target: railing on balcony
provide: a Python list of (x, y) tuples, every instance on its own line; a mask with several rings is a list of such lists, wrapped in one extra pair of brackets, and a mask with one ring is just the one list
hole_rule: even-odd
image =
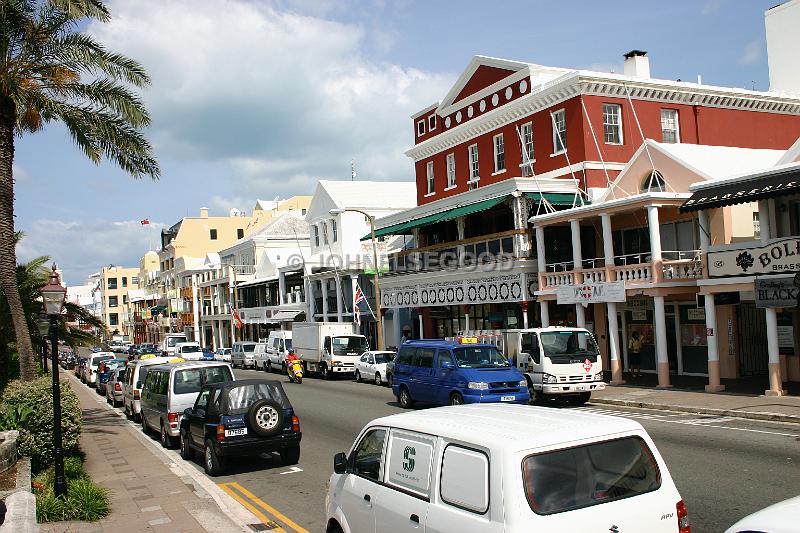
[(564, 285), (570, 285), (575, 284), (575, 274), (571, 271), (567, 271), (563, 272), (548, 272), (541, 275), (543, 281), (539, 281), (543, 287), (553, 288)]
[(300, 291), (296, 291), (292, 292), (284, 294), (284, 304), (304, 304), (305, 302), (304, 294)]
[(615, 266), (610, 269), (613, 273), (613, 281), (623, 281), (627, 284), (648, 283), (652, 282), (653, 278), (653, 265), (649, 263), (644, 263), (621, 266)]
[(190, 326), (194, 324), (194, 318), (193, 313), (182, 313), (178, 316), (184, 325), (188, 325)]

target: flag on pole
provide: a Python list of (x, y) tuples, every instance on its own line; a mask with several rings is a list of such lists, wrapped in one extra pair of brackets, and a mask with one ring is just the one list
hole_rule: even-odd
[(149, 225), (150, 223), (149, 219), (147, 218), (143, 219), (140, 222), (141, 225)]
[(356, 281), (354, 281), (353, 300), (353, 305), (354, 321), (358, 327), (361, 324), (359, 303), (362, 301), (366, 300), (366, 299), (360, 287)]
[(234, 307), (233, 312), (233, 316), (235, 324), (236, 329), (240, 329), (243, 327), (243, 323), (236, 309)]

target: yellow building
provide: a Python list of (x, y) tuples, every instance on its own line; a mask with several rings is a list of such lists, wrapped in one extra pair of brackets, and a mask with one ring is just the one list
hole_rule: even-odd
[(307, 212), (313, 196), (307, 195), (299, 195), (283, 200), (278, 199), (269, 201), (261, 200), (257, 200), (252, 213), (251, 220), (246, 229), (246, 235), (261, 227), (275, 216), (290, 213), (303, 218)]
[(139, 286), (139, 268), (112, 266), (103, 267), (100, 272), (100, 289), (102, 297), (102, 317), (111, 334), (120, 334), (130, 337), (134, 331), (130, 311), (129, 291), (138, 290)]

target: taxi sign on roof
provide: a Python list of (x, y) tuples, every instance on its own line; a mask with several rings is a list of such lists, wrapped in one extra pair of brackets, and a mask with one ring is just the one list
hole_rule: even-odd
[(458, 342), (461, 344), (477, 344), (478, 342), (478, 338), (473, 336), (469, 336), (471, 337), (458, 337)]

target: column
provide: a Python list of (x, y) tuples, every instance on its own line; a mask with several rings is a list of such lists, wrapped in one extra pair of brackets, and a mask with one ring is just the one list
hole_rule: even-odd
[(520, 304), (521, 312), (522, 310), (523, 329), (528, 329), (529, 327), (528, 312), (528, 302), (523, 300)]
[[(540, 226), (535, 226), (535, 233), (537, 252), (537, 262), (538, 270), (541, 274), (546, 272), (546, 263), (544, 239), (544, 228)], [(549, 314), (548, 301), (539, 299), (539, 303), (540, 307), (541, 327), (549, 327)]]
[(323, 278), (319, 280), (321, 288), (322, 296), (322, 321), (327, 323), (328, 319), (328, 295), (327, 278)]
[(422, 307), (417, 309), (419, 325), (420, 339), (425, 338), (424, 333), (424, 323), (422, 311)]
[(675, 329), (676, 352), (677, 372), (678, 376), (683, 374), (682, 345), (680, 312), (680, 306), (677, 304), (673, 304), (673, 308)]
[[(358, 276), (360, 276), (356, 273), (354, 274), (350, 274), (351, 286), (351, 304), (353, 301), (355, 292), (358, 285)], [(352, 320), (355, 324), (355, 315), (358, 311), (354, 305), (352, 310), (354, 314)]]
[[(521, 230), (527, 229), (528, 225), (528, 205), (526, 199), (521, 192), (517, 191), (513, 194), (512, 206), (514, 229)], [(523, 233), (519, 233), (514, 236), (514, 252), (517, 257), (528, 257), (530, 250), (527, 234)]]
[(202, 347), (206, 346), (202, 343), (200, 323), (200, 304), (198, 296), (199, 289), (198, 286), (198, 275), (192, 275), (191, 278), (192, 302), (193, 316), (194, 325), (193, 323), (194, 337), (197, 342), (200, 342)]
[(342, 290), (341, 277), (337, 274), (335, 280), (336, 291), (337, 313), (337, 322), (343, 322), (343, 305)]
[(286, 285), (285, 272), (280, 270), (278, 272), (278, 304), (283, 305), (286, 301)]
[[(583, 283), (583, 278), (580, 271), (582, 268), (582, 253), (580, 235), (580, 224), (578, 220), (570, 220), (572, 242), (573, 262), (574, 283), (579, 284)], [(577, 327), (585, 328), (586, 324), (585, 317), (585, 310), (582, 304), (575, 304), (576, 318), (576, 323)]]
[(314, 284), (312, 280), (309, 279), (307, 275), (304, 276), (304, 289), (305, 303), (307, 308), (306, 315), (306, 322), (315, 322), (314, 311), (315, 299), (313, 287)]
[[(777, 325), (777, 312), (775, 308), (765, 308), (768, 349), (768, 361), (769, 389), (765, 391), (765, 395), (770, 396), (781, 396), (786, 395), (786, 391), (782, 387), (782, 377), (779, 351)], [(762, 244), (766, 245), (772, 237), (772, 231), (773, 225), (769, 200), (759, 200), (760, 239)], [(745, 334), (743, 331), (739, 334)]]
[[(456, 219), (457, 237), (457, 241), (461, 241), (465, 239), (465, 216), (461, 216)], [(459, 245), (457, 248), (458, 260), (458, 264), (463, 266), (465, 262), (464, 254), (465, 250), (463, 245)]]
[[(706, 392), (721, 392), (726, 388), (721, 384), (720, 379), (719, 353), (718, 348), (718, 335), (715, 303), (713, 294), (706, 294), (704, 298), (705, 317), (707, 332), (707, 350), (709, 383), (705, 387)], [(707, 211), (701, 209), (698, 213), (700, 232), (700, 244), (701, 250), (704, 260), (704, 268), (707, 273), (707, 256), (710, 245), (710, 232), (711, 230)]]
[(670, 382), (668, 352), (667, 335), (665, 313), (665, 303), (664, 296), (654, 296), (655, 312), (655, 319), (656, 365), (658, 376), (658, 387), (663, 388), (671, 387)]
[[(608, 328), (610, 369), (612, 375), (611, 384), (617, 385), (624, 384), (622, 363), (620, 359), (617, 311), (617, 304), (614, 302), (607, 302), (607, 316)], [(606, 268), (606, 273), (610, 272), (609, 268), (614, 265), (613, 239), (610, 215), (604, 212), (601, 217), (604, 253), (604, 261)], [(607, 281), (614, 281), (609, 279), (607, 273)]]

